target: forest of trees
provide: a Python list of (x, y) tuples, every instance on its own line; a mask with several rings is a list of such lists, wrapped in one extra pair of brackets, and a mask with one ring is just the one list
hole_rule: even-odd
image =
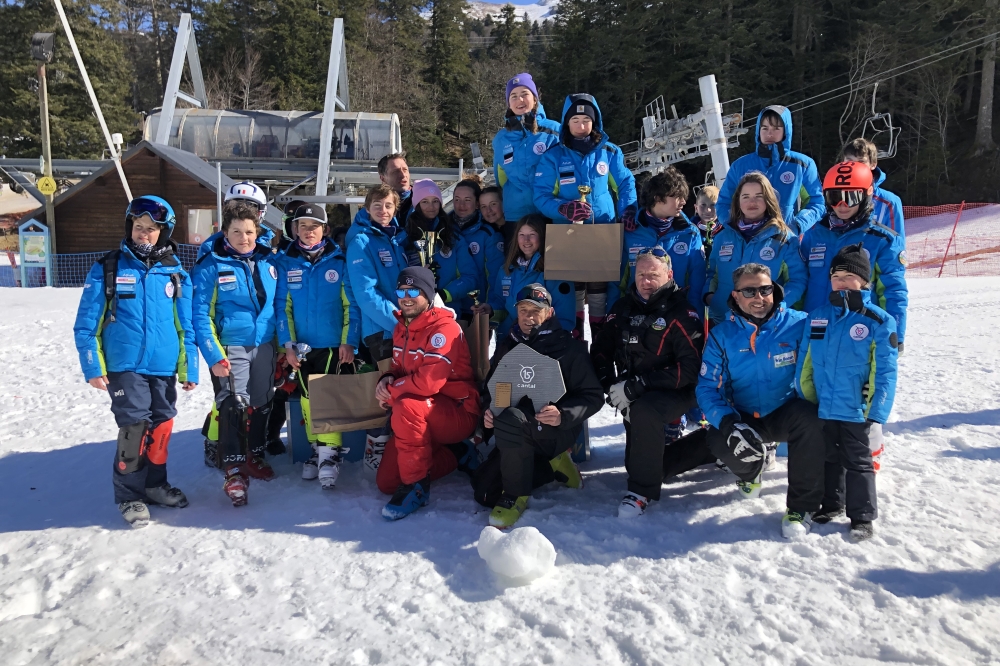
[[(413, 164), (455, 164), (478, 141), (486, 155), (504, 113), (503, 83), (525, 68), (534, 74), (550, 115), (557, 117), (567, 92), (590, 92), (600, 101), (611, 140), (621, 144), (638, 138), (646, 105), (660, 94), (683, 115), (699, 109), (698, 76), (715, 73), (722, 100), (743, 98), (749, 123), (764, 104), (788, 104), (794, 112), (794, 147), (813, 156), (822, 171), (835, 161), (844, 142), (858, 135), (872, 105), (872, 85), (879, 80), (875, 110), (890, 113), (899, 131), (897, 157), (882, 162), (892, 188), (911, 204), (1000, 200), (1000, 155), (993, 135), (995, 64), (1000, 17), (999, 0), (787, 0), (562, 0), (551, 20), (529, 23), (516, 7), (504, 6), (483, 20), (468, 17), (464, 0), (94, 0), (86, 2), (63, 0), (110, 127), (137, 142), (144, 114), (160, 105), (180, 12), (192, 13), (211, 103), (216, 108), (321, 110), (333, 18), (345, 18), (352, 110), (399, 113), (405, 147)], [(40, 152), (36, 70), (28, 52), (32, 32), (57, 32), (55, 62), (49, 66), (53, 151), (55, 157), (101, 157), (104, 143), (50, 0), (1, 0), (0, 5), (0, 155), (35, 158)], [(692, 181), (701, 182), (708, 160), (697, 160), (680, 165)], [(741, 152), (754, 149), (751, 133), (741, 140)]]

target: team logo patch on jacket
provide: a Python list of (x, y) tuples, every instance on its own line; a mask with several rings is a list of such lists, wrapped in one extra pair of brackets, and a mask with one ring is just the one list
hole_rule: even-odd
[(165, 286), (164, 289), (167, 298), (173, 298), (175, 291), (174, 285), (172, 281), (168, 281)]
[(857, 324), (852, 326), (850, 332), (850, 336), (853, 340), (858, 341), (864, 340), (869, 334), (869, 330), (867, 326), (863, 324)]
[(272, 278), (276, 280), (278, 276), (276, 268), (272, 265), (270, 265), (269, 268), (269, 272)]
[(655, 320), (651, 327), (654, 330), (661, 331), (666, 328), (666, 321), (661, 317)]
[(686, 254), (688, 250), (688, 244), (683, 242), (679, 242), (674, 244), (673, 248), (673, 252), (680, 255)]
[(787, 185), (792, 184), (795, 179), (795, 174), (790, 171), (786, 171), (781, 174), (780, 178), (781, 182)]
[(444, 335), (440, 333), (437, 333), (432, 336), (431, 340), (431, 344), (433, 348), (439, 349), (443, 347), (446, 343), (446, 339)]
[(546, 144), (543, 142), (536, 142), (533, 146), (532, 150), (533, 150), (534, 154), (538, 155), (542, 155), (546, 150)]
[(759, 254), (760, 259), (764, 261), (769, 261), (775, 258), (775, 251), (772, 247), (768, 246), (763, 248), (762, 248)]
[(596, 170), (599, 175), (603, 176), (607, 175), (609, 168), (607, 163), (602, 161), (596, 165)]
[(480, 243), (474, 241), (469, 244), (469, 250), (472, 255), (477, 255), (480, 251)]
[(335, 270), (331, 269), (331, 270), (326, 271), (325, 276), (326, 281), (330, 283), (336, 283), (339, 279), (339, 273)]

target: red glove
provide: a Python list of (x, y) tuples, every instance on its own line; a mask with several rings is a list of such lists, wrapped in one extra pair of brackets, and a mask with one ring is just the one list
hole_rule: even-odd
[(591, 204), (577, 200), (571, 200), (560, 205), (558, 210), (561, 215), (572, 222), (584, 222), (588, 220), (592, 217), (593, 212)]

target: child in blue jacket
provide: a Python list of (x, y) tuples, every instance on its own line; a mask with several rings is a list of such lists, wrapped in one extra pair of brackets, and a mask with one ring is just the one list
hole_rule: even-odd
[(174, 209), (162, 198), (148, 195), (133, 199), (126, 210), (125, 237), (119, 248), (93, 265), (85, 283), (74, 327), (75, 341), (86, 381), (96, 389), (108, 391), (119, 430), (113, 472), (114, 498), (123, 517), (132, 527), (145, 527), (150, 519), (147, 503), (180, 508), (189, 504), (183, 492), (168, 483), (166, 465), (173, 419), (176, 415), (177, 380), (187, 392), (194, 389), (198, 381), (198, 354), (191, 319), (191, 280), (175, 255), (176, 245), (170, 238), (175, 224)]
[(496, 134), (492, 143), (494, 172), (497, 184), (501, 188), (506, 224), (502, 225), (505, 242), (510, 242), (514, 226), (522, 217), (539, 212), (534, 201), (534, 182), (539, 160), (547, 149), (559, 141), (560, 124), (547, 118), (535, 84), (529, 73), (521, 73), (511, 78), (506, 85), (507, 109), (505, 113), (504, 126)]
[[(223, 489), (236, 507), (246, 505), (248, 498), (249, 477), (270, 480), (275, 474), (264, 457), (276, 358), (274, 299), (278, 275), (270, 248), (259, 243), (260, 227), (257, 207), (244, 200), (234, 199), (224, 205), (221, 235), (213, 244), (212, 250), (198, 260), (194, 274), (193, 318), (199, 349), (220, 385), (215, 397), (219, 428), (218, 455), (226, 477)], [(244, 414), (248, 415), (246, 424), (240, 423)]]
[(308, 480), (319, 479), (322, 489), (335, 488), (343, 458), (341, 433), (312, 434), (308, 378), (310, 374), (326, 374), (340, 372), (343, 363), (348, 372), (353, 372), (353, 362), (360, 344), (361, 316), (352, 292), (346, 257), (341, 249), (328, 234), (328, 220), (323, 206), (306, 203), (295, 212), (297, 238), (286, 250), (281, 259), (276, 299), (278, 341), (286, 351), (286, 361), (296, 372), (301, 392), (301, 407), (308, 437), (314, 448), (313, 454), (303, 466), (302, 478)]
[[(731, 222), (730, 216), (737, 186), (746, 174), (753, 171), (758, 171), (763, 173), (777, 193), (782, 217), (795, 235), (799, 235), (818, 221), (824, 212), (821, 184), (815, 162), (808, 156), (792, 150), (792, 113), (787, 107), (772, 105), (763, 109), (758, 116), (755, 136), (756, 152), (738, 158), (732, 165), (718, 195), (717, 210), (719, 222), (724, 225)], [(809, 200), (800, 210), (800, 196), (804, 192)]]
[(885, 424), (891, 411), (897, 378), (897, 339), (894, 319), (885, 311), (872, 303), (868, 281), (872, 267), (859, 244), (842, 248), (834, 258), (830, 270), (832, 290), (828, 303), (810, 312), (801, 343), (796, 372), (796, 390), (800, 396), (818, 405), (826, 444), (825, 491), (821, 509), (812, 516), (812, 522), (825, 523), (845, 512), (851, 523), (851, 538), (862, 541), (873, 536), (873, 522), (877, 517), (875, 474), (869, 440), (872, 423)]
[(641, 208), (634, 221), (625, 225), (622, 264), (622, 279), (620, 285), (615, 286), (614, 297), (609, 297), (609, 308), (617, 299), (618, 293), (624, 293), (634, 281), (634, 269), (637, 255), (645, 248), (662, 247), (670, 256), (675, 283), (680, 287), (688, 287), (688, 300), (696, 312), (703, 312), (702, 293), (706, 277), (706, 262), (700, 230), (681, 212), (690, 190), (686, 179), (675, 167), (671, 166), (664, 171), (654, 176), (644, 184), (640, 197)]
[(902, 201), (898, 195), (882, 187), (887, 175), (878, 166), (878, 150), (874, 143), (864, 138), (855, 138), (844, 148), (843, 155), (845, 161), (859, 162), (870, 168), (873, 178), (873, 190), (872, 197), (874, 221), (898, 234), (902, 238), (905, 247), (905, 222)]
[(758, 171), (745, 174), (736, 188), (728, 221), (715, 236), (709, 258), (703, 300), (708, 307), (710, 320), (717, 323), (724, 318), (728, 309), (727, 299), (734, 287), (732, 280), (733, 271), (740, 266), (749, 263), (759, 263), (769, 268), (774, 281), (783, 287), (786, 304), (795, 309), (802, 299), (806, 286), (806, 268), (799, 254), (799, 240), (785, 224), (776, 194), (767, 178)]
[[(603, 117), (596, 101), (590, 94), (575, 94), (567, 97), (563, 109), (560, 142), (549, 149), (538, 164), (534, 188), (535, 203), (540, 212), (555, 223), (601, 223), (633, 222), (638, 209), (634, 175), (625, 165), (622, 150), (610, 141), (603, 129)], [(585, 302), (589, 307), (589, 317), (594, 338), (606, 318), (608, 305), (608, 282), (578, 282), (576, 286), (576, 319), (575, 334), (582, 338)], [(585, 195), (580, 192), (581, 187), (591, 188)]]
[(504, 269), (497, 275), (490, 293), (489, 303), (482, 303), (476, 311), (491, 314), (491, 322), (497, 325), (497, 340), (503, 339), (516, 321), (516, 306), (518, 294), (523, 287), (535, 283), (543, 284), (551, 294), (556, 315), (565, 330), (572, 331), (576, 320), (573, 282), (544, 279), (544, 244), (546, 221), (542, 215), (529, 215), (518, 222), (515, 228), (514, 242), (508, 250)]

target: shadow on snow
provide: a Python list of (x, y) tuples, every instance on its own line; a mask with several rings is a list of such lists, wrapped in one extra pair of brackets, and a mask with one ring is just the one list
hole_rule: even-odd
[(952, 595), (959, 599), (966, 600), (982, 599), (992, 597), (1000, 597), (1000, 562), (984, 570), (914, 572), (899, 568), (869, 571), (862, 577), (871, 582), (877, 584), (897, 597), (905, 597), (928, 598), (947, 595)]

